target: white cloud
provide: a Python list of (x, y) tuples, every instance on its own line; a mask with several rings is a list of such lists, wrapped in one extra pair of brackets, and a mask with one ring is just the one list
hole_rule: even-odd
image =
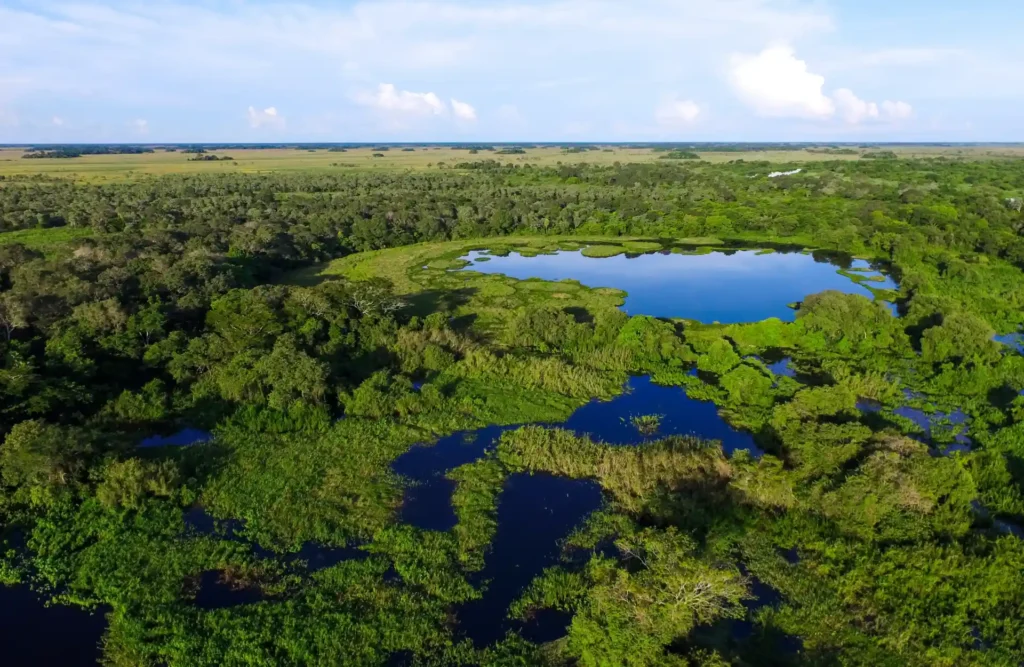
[(792, 48), (783, 45), (770, 47), (756, 55), (733, 55), (730, 80), (738, 96), (761, 116), (782, 117), (830, 118), (835, 112), (835, 103), (821, 91), (825, 82), (824, 77), (810, 72), (806, 63), (796, 57)]
[(477, 113), (474, 107), (467, 103), (452, 98), (451, 101), (452, 110), (456, 118), (467, 121), (477, 121)]
[(879, 119), (879, 108), (876, 103), (865, 101), (859, 98), (850, 89), (842, 88), (834, 92), (833, 99), (840, 115), (847, 123), (856, 124), (868, 119)]
[(373, 107), (385, 112), (404, 115), (427, 116), (444, 114), (447, 110), (445, 105), (434, 92), (420, 93), (405, 91), (400, 91), (392, 84), (381, 83), (378, 87), (377, 91), (372, 93), (364, 92), (357, 95), (356, 101), (361, 104)]
[[(800, 44), (800, 60), (788, 50), (794, 75), (798, 91), (774, 93), (777, 81), (760, 87), (744, 78), (744, 96), (761, 115), (841, 119), (856, 113), (842, 109), (831, 91), (844, 86), (866, 94), (869, 86), (851, 64), (849, 81), (836, 72), (841, 64), (860, 59), (879, 68), (868, 71), (880, 116), (860, 121), (881, 123), (906, 115), (904, 110), (886, 111), (881, 99), (924, 99), (932, 94), (962, 100), (977, 94), (1019, 99), (1020, 57), (1002, 41), (981, 42), (992, 52), (1003, 48), (1002, 71), (981, 60), (959, 62), (937, 49), (860, 50), (849, 26), (834, 34), (834, 4), (813, 0), (515, 0), (475, 3), (462, 0), (355, 0), (349, 3), (162, 0), (57, 0), (0, 2), (0, 50), (20, 54), (17, 59), (0, 57), (0, 107), (20, 111), (36, 108), (77, 109), (63, 139), (106, 140), (132, 136), (124, 110), (161, 120), (159, 132), (182, 138), (240, 142), (252, 136), (248, 126), (304, 139), (307, 118), (338, 112), (338, 138), (357, 140), (388, 126), (410, 131), (403, 138), (441, 139), (457, 124), (429, 123), (439, 117), (460, 120), (452, 94), (471, 101), (481, 112), (475, 126), (481, 135), (504, 130), (520, 139), (559, 139), (560, 129), (572, 118), (587, 118), (605, 133), (618, 119), (655, 134), (670, 132), (668, 122), (684, 125), (690, 114), (681, 107), (661, 115), (654, 102), (638, 107), (632, 102), (642, 91), (679, 89), (702, 104), (716, 97), (711, 78), (730, 53), (757, 54), (768, 44)], [(713, 122), (705, 122), (709, 109), (700, 109), (693, 130), (715, 130), (724, 136), (772, 138), (775, 124), (738, 118), (716, 101)], [(928, 64), (944, 58), (940, 66), (916, 69), (913, 84), (891, 91), (881, 86), (896, 75), (881, 68), (892, 63)], [(930, 45), (928, 34), (914, 32), (915, 23), (898, 17), (894, 22), (907, 46)], [(528, 129), (508, 129), (522, 118), (497, 112), (502, 100), (512, 100), (530, 114)], [(22, 117), (23, 133), (5, 129), (2, 134), (25, 139), (40, 127), (56, 132), (44, 114), (38, 124)], [(287, 100), (287, 120), (265, 113), (267, 104)], [(239, 100), (265, 101), (242, 120)], [(574, 62), (572, 73), (553, 73), (551, 62)], [(933, 85), (928, 76), (947, 79), (949, 86)], [(397, 84), (382, 96), (379, 81)], [(970, 45), (971, 35), (963, 35), (956, 44)], [(357, 101), (366, 105), (364, 111), (352, 112)], [(822, 74), (829, 80), (814, 88)], [(12, 123), (9, 111), (0, 122)]]
[(887, 118), (894, 120), (904, 120), (910, 118), (913, 114), (913, 109), (911, 105), (905, 102), (899, 101), (894, 102), (889, 100), (881, 102), (881, 107), (882, 111)]
[(848, 88), (839, 88), (830, 96), (824, 92), (825, 78), (810, 71), (806, 62), (797, 58), (791, 46), (780, 45), (767, 48), (758, 55), (734, 55), (732, 61), (731, 82), (738, 96), (761, 116), (806, 118), (823, 120), (830, 119), (837, 115), (846, 123), (856, 125), (867, 121), (902, 120), (912, 116), (912, 107), (908, 103), (887, 101), (880, 103), (863, 100)]
[(56, 116), (54, 116), (51, 121), (52, 125), (59, 127), (64, 126), (65, 122), (63, 118)]
[(147, 120), (143, 119), (136, 119), (132, 124), (134, 129), (137, 134), (144, 135), (148, 134), (149, 130), (149, 124)]
[(666, 99), (655, 109), (655, 117), (659, 124), (668, 126), (679, 125), (689, 125), (696, 121), (701, 112), (700, 106), (696, 103), (690, 100)]
[(251, 129), (257, 129), (265, 127), (272, 128), (281, 128), (285, 126), (286, 122), (284, 117), (280, 115), (277, 109), (273, 106), (260, 111), (251, 106), (248, 109), (248, 118)]

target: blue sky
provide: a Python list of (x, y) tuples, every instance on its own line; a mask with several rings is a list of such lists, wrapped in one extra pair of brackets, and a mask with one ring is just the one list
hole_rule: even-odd
[(0, 0), (0, 142), (519, 141), (1024, 141), (1024, 53), (1019, 6), (1007, 0), (978, 3), (913, 0), (510, 0), (462, 0), (281, 3), (259, 0), (51, 1)]

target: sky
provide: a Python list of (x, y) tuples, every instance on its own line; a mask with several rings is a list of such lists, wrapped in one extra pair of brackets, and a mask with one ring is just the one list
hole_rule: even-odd
[(252, 0), (84, 0), (76, 2), (0, 0), (0, 143), (138, 142), (678, 141), (1023, 141), (1024, 133), (1024, 44), (1019, 0), (990, 0), (974, 3), (933, 0), (559, 0), (308, 1), (299, 3)]

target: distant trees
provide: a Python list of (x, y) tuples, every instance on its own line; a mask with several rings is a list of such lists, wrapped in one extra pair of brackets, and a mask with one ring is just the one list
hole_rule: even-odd
[(29, 149), (21, 156), (26, 159), (52, 158), (65, 159), (81, 157), (85, 155), (111, 155), (155, 153), (153, 147), (116, 145), (74, 145), (72, 146), (40, 147)]
[(699, 154), (689, 151), (675, 150), (677, 151), (672, 151), (666, 152), (659, 156), (659, 159), (670, 160), (699, 160), (701, 159)]
[(227, 156), (220, 156), (209, 154), (198, 154), (186, 160), (189, 161), (201, 162), (212, 161), (233, 161), (234, 158)]

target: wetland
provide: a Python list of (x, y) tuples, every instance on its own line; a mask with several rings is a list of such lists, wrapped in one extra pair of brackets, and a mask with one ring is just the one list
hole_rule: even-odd
[(1024, 219), (1001, 202), (1024, 187), (1019, 163), (894, 160), (801, 164), (799, 172), (768, 180), (766, 163), (510, 166), (482, 161), (436, 171), (173, 175), (107, 185), (11, 177), (0, 188), (0, 410), (1, 602), (9, 628), (0, 646), (15, 663), (142, 665), (547, 665), (551, 667), (778, 665), (1006, 665), (1024, 659), (1024, 547), (1019, 528), (1024, 517), (1024, 362), (1018, 334), (1024, 324)]

